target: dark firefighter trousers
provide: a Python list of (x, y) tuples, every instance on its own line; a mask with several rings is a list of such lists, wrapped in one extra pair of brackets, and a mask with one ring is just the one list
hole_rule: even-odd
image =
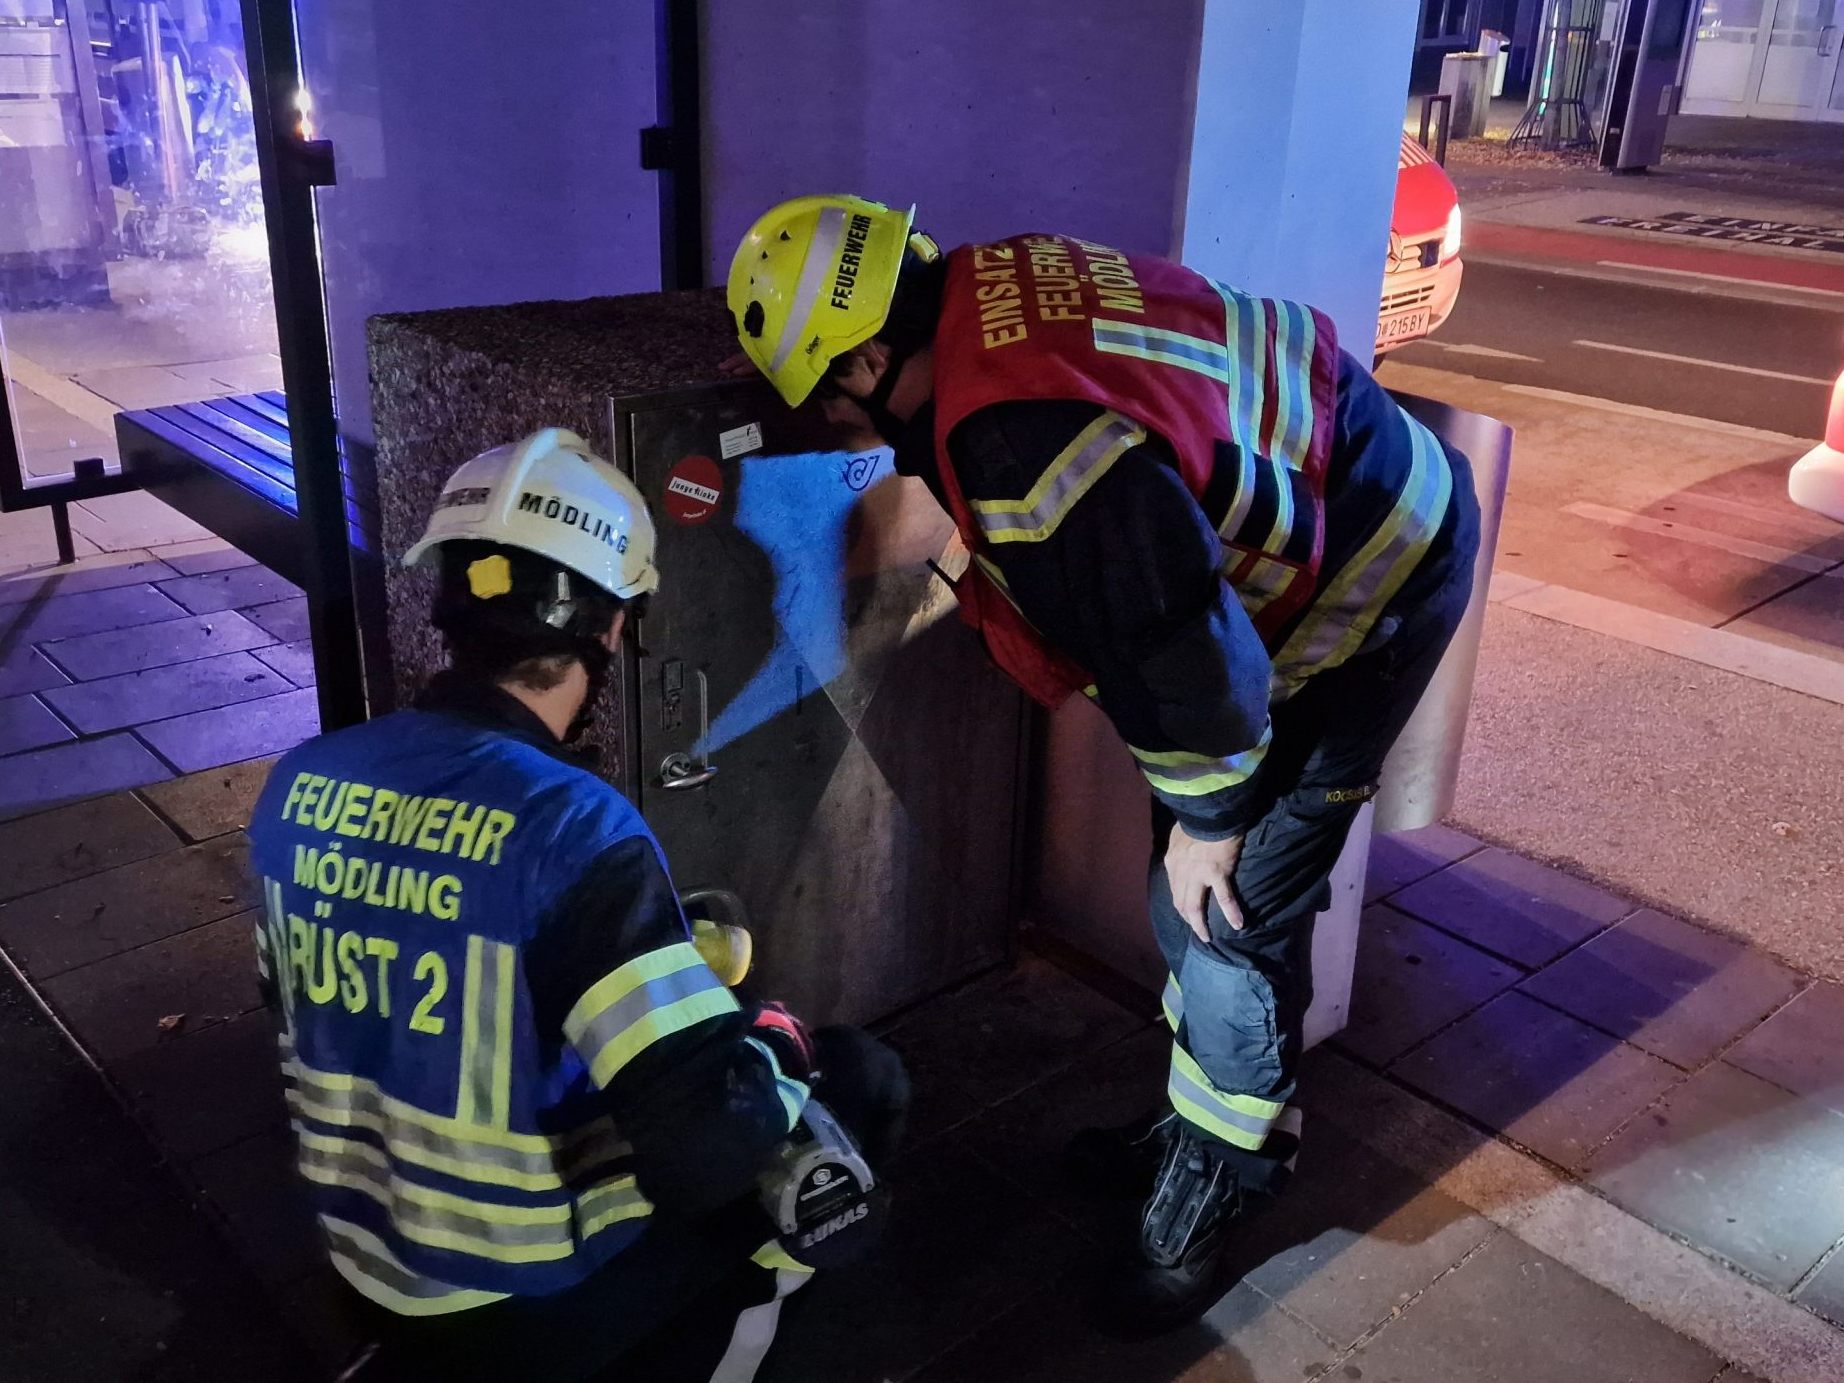
[(1311, 952), (1314, 918), (1330, 901), (1329, 879), (1356, 815), (1376, 787), (1382, 764), (1426, 689), (1465, 611), (1472, 586), (1473, 544), (1457, 543), (1427, 570), (1418, 571), (1379, 622), (1385, 636), (1380, 644), (1311, 679), (1294, 696), (1272, 709), (1272, 743), (1261, 773), (1269, 808), (1247, 835), (1232, 884), (1246, 925), (1231, 930), (1213, 897), (1207, 906), (1211, 945), (1203, 945), (1175, 910), (1162, 857), (1174, 819), (1162, 805), (1154, 803), (1154, 858), (1149, 890), (1152, 923), (1171, 977), (1164, 996), (1167, 1019), (1175, 1031), (1169, 1096), (1181, 1118), (1222, 1145), (1248, 1185), (1279, 1174), (1277, 1163), (1254, 1152), (1294, 1091), (1304, 1015), (1312, 1000)]

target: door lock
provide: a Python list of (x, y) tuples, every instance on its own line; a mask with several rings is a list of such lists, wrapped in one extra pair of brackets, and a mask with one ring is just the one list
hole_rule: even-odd
[(676, 751), (665, 758), (659, 770), (658, 785), (663, 789), (677, 791), (695, 789), (709, 782), (718, 772), (717, 767), (709, 762), (707, 744), (710, 730), (708, 679), (703, 669), (695, 672), (699, 706), (699, 734), (694, 746), (699, 751), (696, 758), (684, 751)]

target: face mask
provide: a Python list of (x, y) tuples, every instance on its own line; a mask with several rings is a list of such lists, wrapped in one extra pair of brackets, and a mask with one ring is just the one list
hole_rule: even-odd
[(882, 439), (893, 447), (908, 425), (889, 410), (888, 402), (900, 379), (903, 367), (913, 354), (913, 350), (892, 348), (884, 371), (871, 391), (862, 397), (834, 386), (840, 396), (850, 399), (860, 407)]

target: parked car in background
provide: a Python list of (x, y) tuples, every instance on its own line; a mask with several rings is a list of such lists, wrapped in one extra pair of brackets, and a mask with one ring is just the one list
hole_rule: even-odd
[(1462, 220), (1456, 189), (1444, 170), (1418, 142), (1405, 134), (1401, 140), (1397, 185), (1375, 346), (1377, 360), (1395, 348), (1429, 335), (1452, 313), (1464, 271), (1460, 257)]

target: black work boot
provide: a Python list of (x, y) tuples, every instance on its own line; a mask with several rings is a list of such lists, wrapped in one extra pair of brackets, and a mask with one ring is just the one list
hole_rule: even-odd
[(1098, 1324), (1116, 1333), (1135, 1337), (1171, 1330), (1203, 1315), (1233, 1284), (1226, 1280), (1226, 1258), (1236, 1232), (1274, 1201), (1288, 1178), (1298, 1143), (1299, 1113), (1289, 1108), (1277, 1123), (1260, 1155), (1240, 1152), (1204, 1136), (1177, 1119), (1143, 1215), (1137, 1249), (1109, 1276), (1097, 1305)]
[(1177, 1126), (1177, 1116), (1167, 1106), (1123, 1125), (1080, 1130), (1064, 1147), (1063, 1174), (1074, 1189), (1093, 1196), (1139, 1200), (1148, 1194)]

